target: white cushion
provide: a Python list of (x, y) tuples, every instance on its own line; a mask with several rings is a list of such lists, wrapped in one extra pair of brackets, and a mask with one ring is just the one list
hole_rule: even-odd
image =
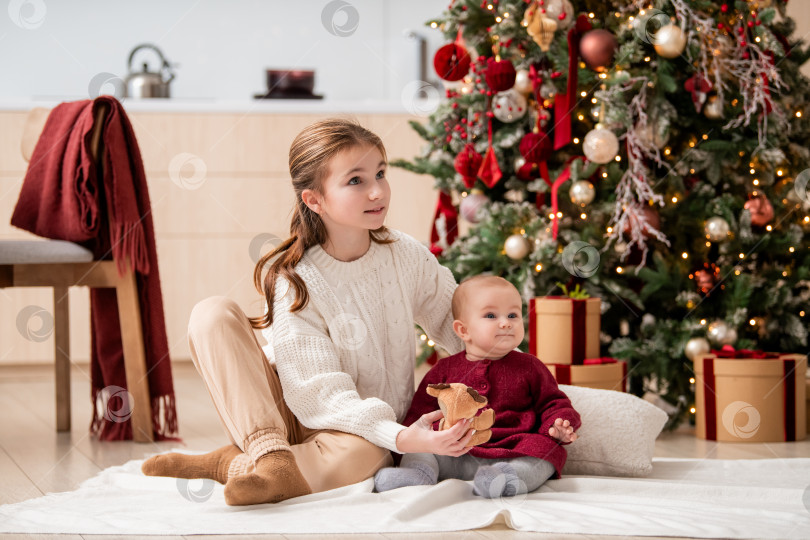
[(93, 262), (93, 255), (91, 251), (75, 243), (61, 240), (1, 240), (0, 245), (0, 264), (34, 264)]
[(663, 410), (648, 402), (628, 393), (566, 385), (559, 385), (560, 389), (569, 397), (575, 410), (580, 414), (582, 421), (577, 440), (566, 446), (568, 458), (563, 470), (563, 475), (583, 475), (636, 477), (645, 476), (651, 472), (655, 441), (669, 417)]

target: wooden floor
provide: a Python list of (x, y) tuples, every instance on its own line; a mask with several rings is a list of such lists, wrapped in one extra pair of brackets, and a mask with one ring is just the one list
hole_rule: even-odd
[[(53, 374), (48, 368), (0, 368), (0, 494), (0, 504), (18, 502), (50, 492), (73, 490), (84, 480), (95, 475), (103, 469), (175, 447), (178, 443), (160, 443), (146, 444), (127, 442), (101, 443), (89, 437), (87, 428), (90, 420), (89, 377), (86, 368), (74, 365), (72, 380), (72, 433), (55, 433)], [(190, 363), (178, 363), (174, 370), (181, 435), (189, 450), (210, 450), (228, 443), (203, 383)], [(661, 435), (656, 444), (656, 456), (717, 459), (793, 457), (810, 457), (810, 440), (794, 443), (749, 444), (741, 443), (716, 443), (696, 439), (690, 428), (681, 428), (678, 432)], [(556, 535), (515, 532), (501, 522), (484, 529), (454, 533), (359, 535), (369, 539), (407, 539), (413, 537), (436, 539), (559, 539), (574, 540), (584, 538), (618, 539), (627, 537), (580, 535)], [(317, 538), (326, 539), (334, 535), (260, 535), (255, 538), (308, 540)], [(3, 538), (39, 538), (80, 539), (81, 535), (10, 535)], [(250, 536), (226, 536), (221, 538), (254, 538)], [(89, 539), (103, 539), (97, 535), (85, 535)], [(161, 536), (156, 538), (170, 539), (179, 537)], [(190, 536), (194, 540), (206, 537)]]

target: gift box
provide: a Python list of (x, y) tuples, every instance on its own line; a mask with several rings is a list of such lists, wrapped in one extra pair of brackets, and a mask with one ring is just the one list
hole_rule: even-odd
[(546, 364), (559, 385), (562, 384), (593, 388), (627, 392), (627, 362), (609, 358), (597, 358), (595, 359), (585, 359), (583, 365), (559, 364)]
[(712, 353), (698, 356), (694, 363), (696, 399), (696, 436), (703, 439), (733, 442), (775, 442), (804, 440), (807, 430), (806, 379), (807, 357), (799, 354), (762, 353), (758, 351), (712, 351)]
[(806, 385), (806, 432), (810, 432), (810, 380), (807, 380)]
[(600, 298), (574, 299), (567, 297), (539, 297), (530, 300), (529, 311), (529, 352), (547, 364), (565, 364), (582, 365), (585, 358), (598, 358), (600, 353), (599, 347), (601, 307)]

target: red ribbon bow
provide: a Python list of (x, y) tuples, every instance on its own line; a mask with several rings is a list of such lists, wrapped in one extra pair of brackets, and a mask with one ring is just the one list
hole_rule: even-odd
[(753, 359), (774, 359), (779, 357), (779, 354), (765, 352), (760, 350), (753, 350), (745, 349), (735, 350), (733, 346), (729, 345), (725, 345), (719, 350), (713, 350), (710, 352), (719, 358), (730, 358)]

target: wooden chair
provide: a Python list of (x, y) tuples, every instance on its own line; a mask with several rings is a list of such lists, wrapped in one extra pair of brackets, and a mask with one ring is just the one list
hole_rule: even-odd
[[(36, 240), (32, 241), (0, 240), (0, 287), (52, 287), (54, 295), (54, 319), (56, 399), (56, 431), (71, 431), (70, 374), (69, 305), (68, 288), (75, 286), (116, 289), (127, 384), (127, 390), (132, 398), (130, 419), (134, 441), (144, 442), (153, 441), (152, 417), (136, 278), (130, 267), (124, 276), (119, 276), (114, 260), (93, 260), (92, 252), (74, 243), (56, 240)], [(49, 113), (48, 109), (33, 109), (28, 117), (22, 141), (22, 156), (29, 162), (37, 140)], [(97, 170), (103, 175), (101, 127), (107, 110), (99, 107), (91, 137), (91, 154), (98, 165)]]

